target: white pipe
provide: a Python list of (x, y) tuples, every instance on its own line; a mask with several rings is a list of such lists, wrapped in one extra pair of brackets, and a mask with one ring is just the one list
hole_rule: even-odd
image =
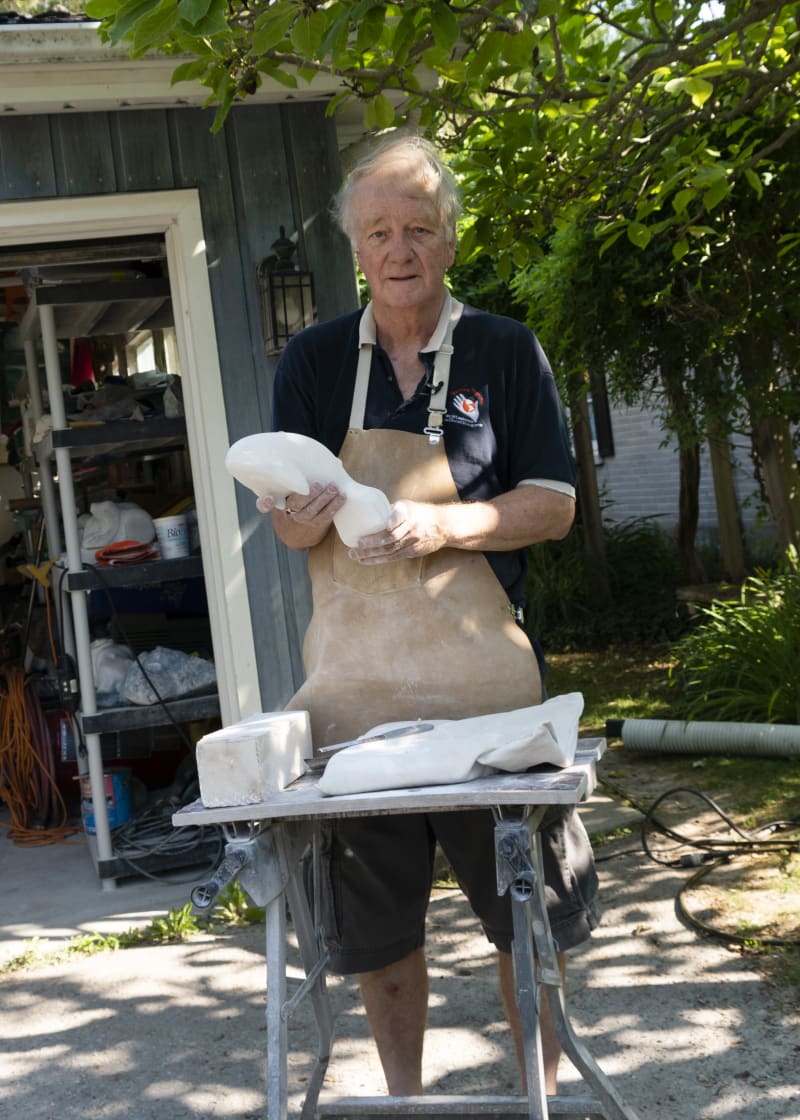
[[(97, 710), (95, 685), (91, 659), (87, 593), (82, 590), (70, 591), (74, 630), (74, 636), (83, 715), (94, 715)], [(113, 853), (105, 791), (103, 758), (99, 733), (86, 733), (85, 738), (96, 832), (97, 853), (100, 861), (111, 860)], [(77, 512), (69, 447), (58, 447), (53, 451), (57, 467), (63, 525), (69, 572), (80, 572), (83, 568), (77, 521)], [(54, 430), (67, 428), (53, 307), (45, 304), (39, 310), (50, 410)], [(102, 880), (103, 889), (115, 889), (115, 881)]]
[(607, 720), (606, 732), (609, 737), (621, 737), (626, 747), (643, 751), (729, 755), (751, 755), (761, 757), (800, 757), (800, 726), (794, 725), (763, 723), (737, 723), (710, 721), (635, 720)]

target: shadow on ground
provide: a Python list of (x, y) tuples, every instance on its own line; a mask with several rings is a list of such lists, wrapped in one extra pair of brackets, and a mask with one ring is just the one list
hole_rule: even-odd
[[(233, 934), (197, 938), (187, 944), (137, 948), (0, 976), (0, 1071), (4, 1115), (33, 1120), (251, 1120), (264, 1115), (265, 1045), (263, 928), (252, 928)], [(772, 992), (744, 957), (681, 926), (674, 914), (674, 899), (681, 875), (650, 862), (640, 851), (628, 851), (600, 864), (605, 921), (589, 943), (571, 955), (567, 1002), (576, 1032), (642, 1120), (800, 1120), (800, 1015)], [(446, 891), (437, 895), (430, 908), (431, 1014), (425, 1064), (427, 1086), (432, 1093), (515, 1093), (516, 1075), (496, 990), (494, 958), (459, 893)], [(325, 1090), (354, 1095), (383, 1092), (383, 1083), (352, 980), (332, 979), (330, 987), (337, 1014), (338, 1038)], [(310, 1015), (304, 1008), (290, 1026), (290, 1115), (298, 1114), (315, 1041)], [(563, 1092), (582, 1091), (576, 1071), (564, 1068)]]

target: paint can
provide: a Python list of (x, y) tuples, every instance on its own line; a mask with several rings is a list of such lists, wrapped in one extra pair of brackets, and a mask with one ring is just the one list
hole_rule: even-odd
[[(131, 770), (127, 768), (118, 768), (104, 772), (103, 776), (104, 788), (109, 827), (113, 829), (128, 821), (132, 815), (133, 807)], [(94, 836), (96, 830), (94, 810), (90, 778), (88, 774), (80, 777), (81, 803), (81, 816), (85, 832)]]

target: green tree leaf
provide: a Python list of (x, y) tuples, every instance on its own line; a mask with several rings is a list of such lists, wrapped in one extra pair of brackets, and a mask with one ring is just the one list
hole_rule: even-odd
[(288, 5), (277, 5), (268, 9), (264, 15), (257, 18), (252, 38), (252, 45), (254, 53), (266, 53), (279, 44), (288, 34), (296, 15), (296, 9)]
[(672, 249), (673, 258), (677, 261), (681, 260), (689, 251), (689, 243), (685, 238), (681, 238), (673, 244)]
[(672, 201), (673, 208), (678, 215), (684, 215), (690, 205), (697, 197), (697, 191), (693, 188), (685, 188), (674, 195)]
[(627, 227), (627, 236), (631, 243), (640, 249), (646, 248), (650, 241), (651, 237), (651, 231), (647, 226), (639, 222), (631, 221)]
[(376, 4), (366, 12), (359, 26), (356, 41), (356, 51), (362, 52), (375, 45), (380, 39), (384, 28), (386, 17), (385, 4)]
[(758, 199), (762, 199), (764, 188), (761, 178), (750, 168), (745, 168), (745, 176), (748, 182), (755, 193)]
[(364, 117), (365, 125), (371, 129), (382, 129), (387, 128), (393, 124), (395, 117), (395, 110), (390, 100), (384, 94), (379, 94), (370, 101), (365, 108)]
[(704, 78), (696, 77), (683, 77), (673, 79), (667, 82), (665, 88), (668, 93), (684, 93), (689, 96), (692, 102), (696, 107), (701, 108), (712, 93), (714, 88), (712, 84)]
[(431, 29), (437, 46), (444, 51), (450, 51), (457, 42), (459, 34), (458, 22), (451, 8), (441, 0), (433, 0), (430, 9), (430, 15)]
[(178, 7), (180, 17), (190, 24), (195, 25), (206, 16), (213, 0), (179, 0)]
[(118, 43), (132, 35), (140, 22), (147, 17), (149, 13), (158, 7), (160, 0), (130, 0), (119, 7), (114, 15), (109, 34), (109, 38), (112, 44)]
[(132, 45), (131, 50), (132, 57), (137, 57), (157, 46), (165, 39), (176, 26), (179, 19), (177, 0), (162, 0), (158, 6), (138, 21), (131, 34)]
[(307, 15), (304, 11), (293, 25), (290, 35), (292, 46), (306, 59), (314, 58), (318, 48), (322, 42), (328, 25), (328, 20), (325, 11), (318, 9)]
[(416, 13), (412, 10), (405, 10), (394, 29), (391, 42), (391, 50), (396, 62), (402, 65), (407, 57), (409, 50), (418, 39)]
[(714, 183), (703, 195), (703, 204), (707, 212), (711, 212), (728, 194), (728, 184), (725, 178), (721, 178)]
[(203, 58), (180, 64), (173, 72), (171, 76), (171, 86), (183, 81), (194, 81), (199, 79), (205, 75), (208, 69), (208, 58)]
[(88, 0), (83, 7), (85, 15), (95, 20), (101, 20), (107, 17), (116, 15), (120, 6), (118, 0)]

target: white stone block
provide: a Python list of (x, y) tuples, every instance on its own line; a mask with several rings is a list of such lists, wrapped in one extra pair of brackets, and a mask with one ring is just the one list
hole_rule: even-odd
[(204, 736), (197, 742), (196, 755), (201, 798), (207, 808), (255, 804), (284, 789), (305, 771), (305, 758), (312, 756), (310, 721), (308, 711), (256, 713), (234, 724)]

